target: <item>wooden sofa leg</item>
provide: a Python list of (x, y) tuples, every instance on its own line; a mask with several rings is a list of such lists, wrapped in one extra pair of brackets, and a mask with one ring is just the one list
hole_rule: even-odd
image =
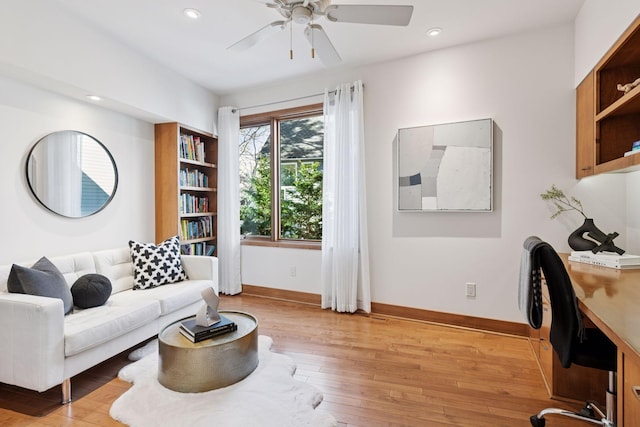
[(62, 383), (61, 385), (62, 391), (62, 402), (61, 402), (63, 405), (71, 402), (71, 383), (70, 378), (66, 378)]

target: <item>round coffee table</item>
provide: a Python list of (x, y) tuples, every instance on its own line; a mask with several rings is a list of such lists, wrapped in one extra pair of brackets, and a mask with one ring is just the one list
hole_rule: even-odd
[(193, 343), (179, 333), (179, 329), (181, 320), (171, 324), (164, 328), (158, 336), (159, 342), (159, 352), (158, 381), (164, 386), (172, 390), (180, 392), (202, 392), (228, 386), (241, 380), (254, 371), (258, 364), (258, 320), (253, 316), (245, 312), (220, 310), (221, 314), (235, 322), (238, 327), (236, 331), (198, 342)]

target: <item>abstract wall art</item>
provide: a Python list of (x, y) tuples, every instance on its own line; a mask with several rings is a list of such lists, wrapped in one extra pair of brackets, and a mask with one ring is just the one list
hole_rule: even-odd
[(492, 211), (492, 175), (493, 125), (492, 118), (468, 121), (399, 129), (397, 140), (397, 159), (398, 211), (456, 211), (485, 212)]

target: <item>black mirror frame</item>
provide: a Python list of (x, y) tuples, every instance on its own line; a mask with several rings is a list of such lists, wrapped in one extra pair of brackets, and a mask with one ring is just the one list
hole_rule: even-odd
[[(77, 219), (86, 218), (94, 215), (100, 212), (107, 207), (114, 197), (118, 188), (119, 180), (119, 175), (116, 163), (111, 153), (105, 145), (93, 136), (77, 130), (68, 129), (52, 132), (45, 135), (35, 142), (28, 152), (25, 164), (25, 177), (30, 191), (34, 198), (45, 208), (49, 211), (55, 214), (66, 218)], [(82, 135), (87, 137), (98, 144), (103, 149), (111, 163), (114, 173), (114, 182), (113, 189), (107, 200), (104, 202), (100, 208), (89, 214), (77, 216), (71, 216), (58, 212), (51, 208), (42, 200), (38, 196), (32, 185), (29, 174), (30, 159), (34, 151), (39, 144), (49, 136), (60, 133), (64, 133), (66, 132), (70, 132)]]

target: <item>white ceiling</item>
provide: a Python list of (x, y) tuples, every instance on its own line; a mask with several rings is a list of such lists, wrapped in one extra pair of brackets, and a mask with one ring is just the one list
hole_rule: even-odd
[[(54, 0), (63, 7), (110, 36), (218, 94), (223, 94), (251, 87), (325, 71), (326, 67), (317, 59), (311, 59), (310, 48), (303, 34), (303, 27), (298, 25), (293, 28), (294, 61), (289, 59), (289, 30), (282, 31), (250, 49), (241, 53), (226, 51), (227, 47), (269, 23), (282, 18), (278, 13), (262, 4), (265, 0), (120, 0), (98, 1), (76, 0)], [(333, 4), (414, 4), (414, 11), (409, 27), (399, 27), (328, 22), (325, 18), (319, 21), (344, 61), (336, 68), (359, 66), (406, 56), (431, 50), (493, 38), (573, 21), (585, 0), (333, 0)], [(195, 8), (202, 13), (201, 19), (193, 21), (185, 17), (182, 12), (186, 8)], [(442, 27), (443, 33), (436, 38), (426, 36), (426, 30), (432, 27)]]

